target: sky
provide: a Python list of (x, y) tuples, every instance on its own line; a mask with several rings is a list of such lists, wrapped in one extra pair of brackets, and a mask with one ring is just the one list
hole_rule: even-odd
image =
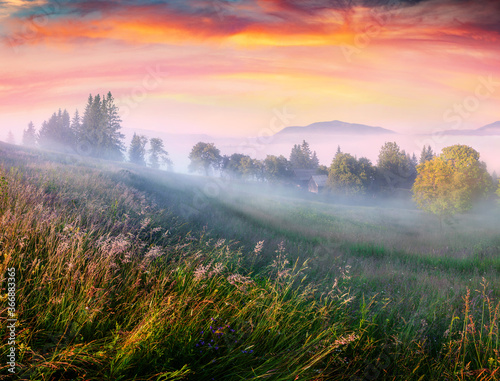
[(431, 133), (438, 130), (476, 128), (500, 120), (500, 4), (497, 0), (472, 1), (444, 0), (178, 0), (116, 1), (9, 0), (0, 2), (0, 132), (11, 129), (19, 136), (31, 119), (37, 128), (58, 108), (83, 111), (88, 95), (111, 91), (120, 110), (124, 128), (187, 134), (207, 134), (213, 136), (255, 136), (290, 125), (306, 125), (318, 121), (338, 120), (388, 128), (403, 134)]

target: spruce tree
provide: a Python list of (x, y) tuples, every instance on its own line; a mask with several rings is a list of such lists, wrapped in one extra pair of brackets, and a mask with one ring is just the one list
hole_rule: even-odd
[(426, 162), (427, 161), (432, 160), (435, 156), (432, 149), (430, 145), (426, 148), (425, 144), (422, 150), (419, 163), (422, 164)]
[(17, 144), (15, 142), (15, 138), (11, 130), (10, 129), (7, 135), (6, 142), (13, 145)]
[(311, 169), (317, 169), (319, 166), (319, 160), (317, 156), (316, 151), (314, 151), (312, 156), (311, 159)]
[(25, 146), (30, 147), (34, 147), (36, 144), (36, 131), (34, 125), (32, 121), (29, 122), (27, 130), (24, 130), (23, 135), (22, 144)]
[(72, 132), (75, 137), (75, 143), (77, 143), (78, 137), (80, 133), (81, 129), (81, 120), (78, 109), (76, 109), (73, 117), (70, 124), (70, 128)]
[(144, 136), (134, 133), (129, 149), (129, 161), (136, 164), (146, 166), (145, 154), (146, 156), (146, 151), (145, 147), (148, 141), (148, 139)]
[(90, 94), (88, 100), (83, 117), (78, 138), (80, 147), (90, 147), (88, 154), (97, 157), (115, 160), (122, 160), (125, 148), (123, 143), (124, 135), (119, 131), (121, 128), (121, 120), (118, 114), (118, 108), (115, 104), (111, 92), (108, 92), (107, 96), (101, 98), (99, 94), (94, 97)]
[(121, 120), (118, 112), (118, 108), (115, 104), (111, 92), (108, 93), (105, 99), (103, 95), (102, 105), (104, 122), (105, 140), (105, 157), (115, 160), (122, 160), (125, 147), (123, 143), (124, 135), (120, 132), (121, 126)]

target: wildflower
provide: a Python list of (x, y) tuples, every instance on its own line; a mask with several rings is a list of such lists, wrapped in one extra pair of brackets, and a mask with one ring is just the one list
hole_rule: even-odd
[(223, 239), (219, 239), (216, 243), (214, 247), (217, 248), (221, 247), (225, 242), (227, 240)]
[(101, 238), (98, 242), (99, 247), (102, 252), (107, 254), (108, 256), (112, 256), (126, 252), (130, 246), (130, 241), (123, 235), (119, 235), (116, 237), (108, 237), (107, 239)]
[(263, 241), (259, 241), (256, 245), (254, 249), (254, 254), (257, 255), (262, 251), (264, 243), (264, 239)]
[(339, 339), (335, 340), (332, 346), (334, 347), (332, 348), (336, 348), (342, 345), (346, 345), (358, 339), (359, 337), (359, 336), (353, 333), (353, 334), (348, 335)]
[(233, 285), (237, 287), (240, 291), (245, 292), (246, 292), (246, 288), (248, 285), (253, 283), (253, 280), (247, 277), (243, 276), (239, 274), (231, 274), (227, 279), (228, 282)]
[(209, 268), (209, 266), (200, 265), (195, 271), (194, 273), (195, 281), (199, 281), (205, 278), (208, 270)]
[(288, 269), (283, 271), (278, 271), (277, 275), (278, 279), (283, 277), (284, 278), (288, 277), (290, 274), (290, 270)]
[(149, 260), (153, 260), (159, 257), (163, 254), (160, 247), (153, 245), (148, 251), (145, 255), (145, 259)]
[(210, 278), (214, 276), (219, 275), (224, 269), (224, 265), (221, 263), (217, 263), (213, 269), (212, 269), (208, 275), (208, 278)]
[(141, 226), (140, 230), (144, 230), (150, 223), (151, 221), (152, 220), (149, 217), (145, 218), (145, 219), (141, 221)]
[(277, 249), (276, 253), (281, 254), (283, 254), (285, 250), (285, 248), (284, 241), (281, 241), (278, 246), (278, 251)]

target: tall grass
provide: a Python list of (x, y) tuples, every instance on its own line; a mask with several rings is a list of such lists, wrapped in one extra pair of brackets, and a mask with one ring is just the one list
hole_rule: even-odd
[[(237, 218), (215, 198), (206, 205), (218, 213), (214, 220), (219, 226), (206, 226), (210, 219), (202, 213), (190, 221), (179, 215), (179, 201), (189, 203), (195, 183), (183, 188), (177, 176), (164, 175), (154, 182), (147, 174), (139, 175), (132, 169), (95, 162), (81, 163), (66, 157), (50, 157), (2, 149), (0, 200), (0, 266), (3, 282), (0, 296), (1, 336), (7, 337), (5, 269), (15, 267), (17, 272), (17, 378), (36, 380), (218, 380), (259, 379), (282, 380), (342, 380), (499, 379), (498, 297), (484, 279), (478, 291), (467, 291), (444, 309), (441, 304), (445, 294), (437, 292), (424, 299), (423, 293), (432, 291), (430, 278), (457, 273), (455, 286), (462, 277), (458, 264), (447, 271), (427, 253), (397, 251), (369, 241), (349, 240), (347, 234), (339, 245), (326, 236), (327, 255), (317, 258), (317, 242), (285, 225), (276, 230), (272, 223), (251, 231), (261, 220), (243, 210)], [(407, 280), (423, 275), (426, 268), (428, 280), (419, 291), (390, 287), (388, 281), (400, 287)], [(388, 273), (388, 264), (407, 267), (407, 275)], [(5, 361), (0, 366), (4, 379), (10, 378)], [(242, 222), (236, 230), (226, 229), (236, 221)], [(0, 354), (4, 360), (8, 349), (3, 345)]]

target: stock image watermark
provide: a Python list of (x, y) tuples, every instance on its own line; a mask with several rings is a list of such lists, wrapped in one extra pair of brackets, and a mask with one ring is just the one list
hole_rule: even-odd
[(465, 96), (460, 102), (455, 103), (443, 112), (442, 119), (444, 123), (443, 127), (435, 129), (429, 136), (417, 140), (417, 144), (421, 147), (426, 146), (435, 146), (446, 143), (449, 136), (446, 131), (450, 130), (459, 131), (463, 126), (465, 121), (473, 116), (473, 114), (479, 111), (482, 102), (486, 101), (492, 97), (497, 89), (500, 88), (500, 82), (490, 74), (486, 76), (479, 76), (475, 86), (471, 91), (469, 95)]
[(391, 20), (398, 16), (402, 9), (402, 0), (390, 0), (382, 7), (373, 8), (369, 11), (370, 21), (364, 26), (363, 30), (354, 35), (352, 44), (344, 44), (340, 46), (340, 48), (345, 59), (348, 63), (352, 63), (353, 59), (353, 55), (358, 55), (371, 44), (373, 40), (381, 34)]
[(479, 110), (482, 101), (491, 98), (497, 88), (500, 87), (500, 82), (496, 81), (491, 74), (488, 77), (482, 76), (478, 77), (476, 86), (475, 86), (473, 94), (467, 96), (460, 102), (447, 109), (443, 114), (443, 120), (444, 122), (453, 124), (452, 128), (459, 129), (462, 125), (464, 120), (468, 119), (471, 115)]
[(15, 268), (8, 268), (7, 271), (8, 278), (7, 279), (7, 288), (8, 292), (7, 297), (7, 311), (8, 315), (7, 322), (7, 330), (8, 334), (7, 339), (7, 345), (9, 349), (7, 356), (8, 371), (13, 374), (16, 373), (16, 325), (17, 321), (16, 312), (16, 272)]
[(168, 73), (162, 69), (161, 64), (156, 64), (156, 66), (147, 66), (141, 82), (132, 88), (129, 93), (123, 96), (119, 97), (116, 101), (119, 110), (120, 118), (127, 118), (133, 110), (139, 107), (139, 105), (147, 99), (150, 93), (158, 88), (162, 84), (165, 77), (167, 77)]

